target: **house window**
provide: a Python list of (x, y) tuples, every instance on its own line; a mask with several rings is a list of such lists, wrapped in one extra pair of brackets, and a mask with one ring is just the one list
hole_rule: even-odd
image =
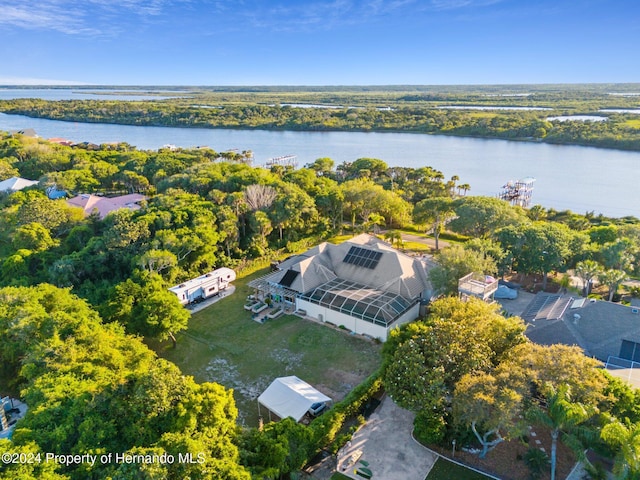
[(619, 357), (624, 359), (629, 360), (636, 362), (640, 362), (640, 344), (632, 341), (626, 340), (622, 340), (622, 343), (620, 351)]

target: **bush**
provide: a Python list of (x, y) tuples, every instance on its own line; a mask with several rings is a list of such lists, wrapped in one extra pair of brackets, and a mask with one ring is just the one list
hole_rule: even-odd
[(313, 431), (317, 449), (325, 447), (333, 442), (347, 419), (358, 414), (364, 406), (382, 387), (382, 381), (380, 377), (380, 369), (371, 375), (362, 383), (353, 389), (342, 401), (337, 403), (326, 413), (320, 417), (316, 418), (309, 426)]
[(438, 412), (425, 411), (418, 413), (414, 421), (414, 434), (417, 440), (426, 444), (441, 444), (445, 437), (446, 431), (446, 423), (444, 417)]
[(550, 463), (548, 455), (544, 452), (536, 448), (531, 448), (524, 454), (524, 460), (531, 473), (531, 477), (535, 479), (539, 478), (545, 470), (549, 467)]

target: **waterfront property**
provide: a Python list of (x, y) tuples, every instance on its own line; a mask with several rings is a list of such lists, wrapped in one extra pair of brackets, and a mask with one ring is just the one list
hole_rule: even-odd
[(418, 318), (420, 302), (431, 298), (432, 288), (428, 278), (429, 263), (422, 257), (411, 257), (400, 252), (376, 237), (366, 234), (362, 234), (338, 245), (325, 242), (304, 253), (289, 258), (278, 265), (276, 271), (249, 283), (256, 291), (256, 297), (279, 303), (303, 316), (345, 328), (355, 333), (362, 334), (385, 341), (391, 329)]
[(227, 289), (230, 283), (236, 279), (236, 273), (231, 269), (223, 267), (172, 287), (168, 290), (176, 295), (181, 304), (185, 305), (206, 299), (216, 295)]

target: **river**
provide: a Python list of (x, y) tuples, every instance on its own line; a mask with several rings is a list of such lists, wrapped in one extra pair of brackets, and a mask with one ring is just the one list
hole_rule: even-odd
[(322, 132), (306, 132), (129, 126), (57, 121), (30, 118), (25, 116), (0, 114), (0, 130), (13, 131), (33, 127), (42, 138), (61, 137), (78, 142), (86, 141), (94, 143), (126, 142), (140, 149), (156, 149), (167, 144), (183, 147), (208, 146), (217, 151), (238, 150), (253, 150), (256, 164), (264, 164), (269, 158), (295, 154), (300, 167), (320, 157), (330, 157), (338, 164), (364, 157), (380, 158), (391, 166), (417, 167), (430, 166), (443, 172), (447, 178), (458, 174), (461, 183), (471, 184), (470, 195), (496, 195), (506, 181), (527, 177), (536, 177), (532, 203), (561, 210), (568, 209), (578, 213), (592, 212), (618, 217), (630, 215), (640, 217), (640, 196), (637, 185), (640, 168), (640, 153), (597, 148), (406, 133)]

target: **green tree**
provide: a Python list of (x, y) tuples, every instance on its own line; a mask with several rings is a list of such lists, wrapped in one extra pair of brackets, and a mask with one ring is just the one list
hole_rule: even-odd
[(159, 274), (163, 271), (177, 265), (178, 261), (177, 257), (171, 252), (167, 250), (157, 250), (153, 249), (147, 251), (141, 255), (138, 261), (139, 266), (150, 273), (154, 273)]
[(619, 270), (610, 269), (602, 272), (598, 275), (599, 282), (607, 286), (608, 288), (608, 301), (611, 302), (614, 296), (617, 292), (619, 286), (628, 278), (626, 272)]
[(578, 445), (577, 450), (584, 450), (578, 438), (575, 434), (578, 427), (586, 422), (597, 413), (595, 407), (571, 400), (571, 388), (567, 385), (561, 385), (557, 388), (551, 385), (545, 385), (543, 390), (544, 404), (532, 407), (527, 413), (527, 418), (534, 423), (546, 426), (550, 429), (552, 442), (550, 459), (551, 465), (551, 480), (555, 480), (557, 457), (557, 443), (561, 435), (565, 436), (565, 441), (571, 445)]
[(437, 265), (429, 271), (429, 277), (434, 290), (442, 294), (451, 295), (456, 295), (458, 291), (458, 280), (469, 273), (490, 274), (495, 274), (497, 270), (496, 264), (492, 257), (485, 256), (481, 253), (467, 249), (459, 245), (454, 245), (441, 251), (436, 258)]
[[(27, 193), (19, 192), (12, 195), (15, 197), (14, 201), (20, 202), (16, 215), (18, 225), (25, 225), (33, 223), (39, 223), (49, 230), (55, 238), (67, 233), (74, 224), (80, 223), (83, 219), (83, 214), (81, 209), (67, 206), (64, 201), (50, 200), (40, 193), (31, 191)], [(22, 193), (22, 196), (17, 194)]]
[(338, 223), (342, 224), (344, 194), (340, 186), (334, 181), (324, 183), (321, 187), (320, 190), (315, 198), (316, 207), (321, 216), (327, 217), (331, 223), (332, 229), (335, 230)]
[(497, 235), (503, 248), (511, 254), (513, 266), (518, 272), (530, 274), (534, 273), (542, 275), (543, 279), (542, 287), (546, 290), (548, 275), (550, 271), (563, 268), (571, 254), (571, 243), (574, 233), (564, 225), (546, 222), (534, 222), (534, 223), (503, 228)]
[(514, 370), (503, 366), (494, 372), (466, 374), (457, 382), (453, 398), (453, 414), (456, 422), (470, 427), (482, 447), (479, 457), (484, 458), (488, 452), (509, 437), (522, 431), (522, 427), (516, 420), (523, 410), (523, 401), (525, 389), (525, 384), (519, 376), (513, 374)]
[(124, 325), (129, 332), (163, 340), (170, 338), (175, 345), (176, 341), (175, 333), (186, 329), (190, 315), (188, 310), (184, 309), (175, 294), (168, 291), (160, 276), (151, 272), (150, 274), (141, 274), (136, 280), (128, 279), (116, 286), (105, 310), (108, 321), (117, 321)]
[(290, 183), (286, 183), (281, 187), (281, 191), (276, 196), (269, 212), (272, 223), (278, 227), (279, 235), (279, 239), (283, 240), (283, 230), (286, 228), (303, 232), (311, 226), (317, 218), (317, 213), (313, 199), (298, 186)]
[(617, 479), (624, 480), (635, 480), (640, 479), (640, 424), (625, 424), (612, 418), (609, 423), (602, 428), (601, 433), (602, 440), (616, 451), (614, 470)]
[(16, 445), (9, 440), (5, 439), (0, 439), (0, 455), (10, 455), (10, 459), (24, 454), (24, 458), (32, 461), (3, 462), (0, 472), (0, 478), (8, 480), (12, 479), (29, 480), (69, 480), (68, 476), (57, 473), (58, 467), (56, 462), (46, 461), (45, 455), (33, 441), (24, 445)]
[(414, 322), (402, 330), (393, 332), (385, 348), (386, 356), (384, 376), (385, 387), (392, 398), (401, 406), (417, 412), (431, 408), (440, 409), (452, 395), (456, 384), (465, 374), (488, 372), (499, 363), (507, 351), (524, 341), (524, 324), (517, 316), (507, 319), (498, 313), (497, 307), (475, 299), (464, 302), (456, 298), (450, 297), (437, 300), (431, 306), (429, 317), (423, 322)]
[(436, 251), (439, 251), (439, 236), (447, 221), (453, 218), (455, 214), (453, 200), (449, 197), (437, 197), (425, 199), (415, 205), (413, 213), (413, 218), (416, 223), (427, 225), (427, 232), (430, 226), (433, 230)]
[(576, 275), (582, 280), (583, 284), (583, 296), (587, 297), (591, 290), (593, 279), (599, 276), (602, 272), (602, 267), (596, 262), (592, 260), (585, 260), (577, 263), (575, 271)]
[(25, 249), (39, 252), (47, 250), (58, 245), (59, 242), (51, 238), (50, 231), (41, 224), (37, 222), (26, 224), (17, 228), (13, 237), (13, 245), (16, 250)]
[(332, 173), (335, 163), (331, 158), (327, 157), (317, 158), (312, 164), (306, 165), (306, 168), (310, 168), (311, 170), (315, 171), (317, 176), (328, 176)]
[(526, 218), (521, 210), (511, 206), (508, 202), (496, 198), (488, 197), (471, 196), (462, 198), (455, 201), (454, 207), (456, 218), (449, 223), (450, 228), (455, 232), (461, 233), (469, 236), (480, 237), (486, 236), (502, 227), (509, 225), (522, 223)]
[(397, 248), (402, 248), (404, 244), (402, 234), (400, 231), (394, 230), (388, 230), (384, 235), (385, 240), (386, 240)]

